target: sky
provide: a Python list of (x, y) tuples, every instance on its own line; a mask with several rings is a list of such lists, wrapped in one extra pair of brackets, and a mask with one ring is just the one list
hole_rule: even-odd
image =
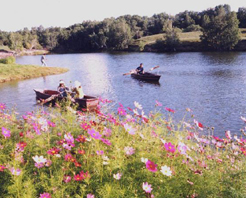
[(31, 27), (39, 27), (41, 24), (44, 28), (53, 27), (65, 27), (86, 21), (102, 21), (103, 19), (112, 17), (116, 18), (127, 14), (151, 17), (155, 14), (159, 14), (164, 12), (171, 15), (177, 14), (186, 10), (191, 11), (196, 11), (200, 12), (209, 8), (213, 8), (216, 6), (226, 4), (230, 5), (232, 11), (238, 11), (238, 7), (246, 7), (246, 0), (140, 0), (74, 0), (0, 0), (0, 6), (1, 10), (0, 15), (0, 31), (17, 31), (26, 28), (31, 29)]

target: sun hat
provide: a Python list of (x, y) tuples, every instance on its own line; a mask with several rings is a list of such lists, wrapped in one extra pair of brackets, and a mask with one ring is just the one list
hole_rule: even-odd
[(61, 81), (60, 79), (59, 84), (65, 84), (65, 83), (62, 79)]
[(77, 88), (82, 85), (81, 84), (80, 82), (76, 80), (74, 83), (76, 88)]

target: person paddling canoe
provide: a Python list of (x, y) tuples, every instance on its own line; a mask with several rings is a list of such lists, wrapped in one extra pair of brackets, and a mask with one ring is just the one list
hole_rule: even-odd
[(144, 72), (143, 63), (140, 63), (140, 66), (136, 68), (137, 75), (138, 74), (144, 74)]

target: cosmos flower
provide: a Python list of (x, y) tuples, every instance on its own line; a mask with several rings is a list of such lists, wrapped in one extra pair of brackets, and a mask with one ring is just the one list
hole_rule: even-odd
[(157, 170), (157, 164), (156, 164), (153, 162), (149, 160), (146, 162), (146, 167), (149, 171), (154, 172), (158, 171)]
[(151, 193), (152, 190), (151, 185), (146, 182), (144, 183), (143, 183), (142, 187), (145, 192), (147, 193)]
[(7, 128), (2, 127), (2, 134), (5, 138), (9, 138), (11, 135), (11, 134), (10, 130), (5, 129)]
[(171, 167), (167, 167), (165, 164), (165, 166), (161, 166), (161, 170), (159, 171), (161, 171), (163, 175), (170, 176), (172, 176), (172, 172), (170, 168)]

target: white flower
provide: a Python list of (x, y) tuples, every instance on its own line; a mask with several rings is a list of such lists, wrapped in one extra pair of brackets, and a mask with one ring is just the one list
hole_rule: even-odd
[(145, 163), (145, 165), (148, 160), (148, 158), (143, 158), (142, 156), (141, 161), (141, 162)]
[(32, 157), (35, 162), (38, 163), (46, 163), (47, 162), (47, 158), (46, 160), (43, 156), (40, 156), (40, 157), (36, 155), (35, 157)]
[(164, 139), (160, 138), (160, 139), (164, 145), (166, 142)]
[(139, 115), (138, 111), (136, 110), (138, 109), (133, 109), (133, 113), (137, 115)]
[(116, 173), (118, 174), (113, 174), (113, 176), (116, 180), (120, 180), (122, 175), (121, 173)]
[(103, 154), (102, 158), (104, 161), (108, 161), (109, 160), (108, 156), (104, 156)]
[(142, 104), (141, 106), (138, 102), (134, 101), (134, 103), (135, 107), (141, 110), (142, 108)]
[(168, 168), (166, 165), (164, 166), (162, 166), (160, 171), (161, 171), (163, 175), (170, 176), (172, 176), (172, 172), (169, 166)]

